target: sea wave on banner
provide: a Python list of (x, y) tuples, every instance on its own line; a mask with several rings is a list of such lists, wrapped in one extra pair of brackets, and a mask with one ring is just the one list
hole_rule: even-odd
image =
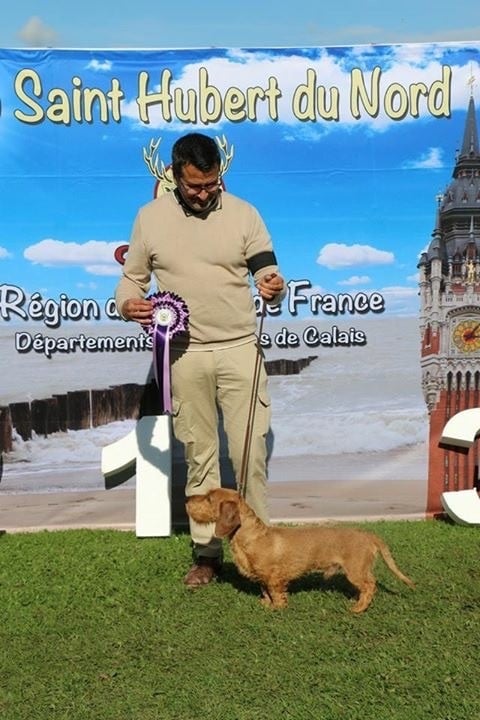
[[(418, 320), (414, 318), (396, 318), (394, 323), (378, 318), (361, 322), (369, 340), (366, 347), (302, 348), (290, 353), (276, 347), (266, 353), (266, 360), (284, 356), (311, 357), (311, 363), (297, 375), (271, 376), (269, 385), (272, 402), (272, 431), (269, 443), (273, 456), (277, 458), (302, 455), (329, 456), (345, 453), (372, 453), (394, 450), (424, 443), (428, 432), (428, 418), (421, 389), (418, 331)], [(25, 441), (16, 436), (13, 451), (4, 457), (4, 470), (20, 474), (68, 465), (78, 468), (100, 468), (102, 447), (123, 437), (134, 427), (134, 420), (116, 422), (89, 430), (71, 431)], [(123, 381), (144, 379), (148, 371), (149, 355), (143, 358), (111, 357), (106, 369), (96, 356), (68, 357), (43, 362), (37, 357), (31, 358), (33, 366), (11, 376), (10, 390), (19, 400), (30, 378), (35, 389), (35, 397), (45, 397), (51, 390), (48, 385), (52, 377), (69, 389), (82, 383), (82, 378), (88, 377), (98, 387), (107, 386), (112, 376)], [(173, 448), (174, 459), (182, 455), (181, 447), (175, 442)], [(292, 322), (288, 326), (300, 331), (306, 322)], [(27, 358), (21, 355), (14, 364), (27, 363)], [(266, 326), (273, 336), (278, 326)], [(0, 353), (0, 369), (6, 360)]]
[(308, 414), (284, 417), (282, 422), (278, 419), (272, 422), (272, 452), (276, 457), (309, 455), (327, 456), (345, 453), (368, 453), (383, 452), (424, 443), (427, 437), (427, 427), (425, 411), (408, 412), (400, 411), (382, 412), (372, 411), (368, 412), (330, 413), (322, 417), (317, 414)]
[[(305, 348), (297, 355), (310, 358), (310, 363), (296, 376), (272, 376), (270, 380), (274, 441), (273, 452), (275, 456), (301, 455), (316, 455), (329, 456), (344, 453), (373, 453), (395, 450), (414, 445), (424, 444), (428, 435), (428, 415), (422, 392), (418, 319), (413, 317), (363, 319), (355, 322), (365, 333), (368, 342), (362, 347), (349, 346)], [(300, 337), (308, 321), (304, 320), (290, 323), (288, 329), (295, 330)], [(281, 356), (281, 349), (275, 348), (267, 354), (267, 359)], [(325, 329), (325, 318), (319, 323)], [(343, 319), (339, 325), (351, 322)]]
[[(352, 412), (323, 415), (312, 413), (279, 416), (274, 414), (269, 441), (270, 451), (276, 458), (292, 456), (326, 456), (347, 453), (372, 453), (393, 450), (425, 442), (427, 425), (423, 412), (392, 411), (360, 413)], [(30, 440), (24, 441), (16, 435), (13, 451), (5, 456), (5, 469), (18, 475), (48, 468), (61, 467), (92, 468), (101, 466), (101, 453), (103, 447), (122, 438), (134, 428), (136, 421), (122, 421), (91, 429), (52, 434), (46, 438), (37, 436)], [(173, 450), (174, 459), (182, 458), (182, 448), (174, 441)]]

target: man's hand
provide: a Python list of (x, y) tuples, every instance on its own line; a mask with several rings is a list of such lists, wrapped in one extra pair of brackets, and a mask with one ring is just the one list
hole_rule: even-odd
[(152, 315), (152, 304), (150, 300), (142, 299), (127, 299), (124, 303), (121, 309), (121, 313), (126, 320), (132, 320), (144, 325), (148, 325), (151, 323)]
[(284, 289), (284, 281), (282, 277), (275, 273), (274, 273), (263, 276), (257, 283), (257, 288), (262, 299), (266, 301), (271, 300)]

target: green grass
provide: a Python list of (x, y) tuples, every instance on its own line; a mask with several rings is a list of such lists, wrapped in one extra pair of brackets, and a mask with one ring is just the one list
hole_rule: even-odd
[(132, 533), (88, 530), (5, 535), (0, 538), (0, 717), (4, 720), (252, 720), (278, 719), (355, 720), (473, 720), (480, 717), (479, 665), (480, 661), (480, 528), (462, 527), (439, 521), (363, 523), (387, 540), (401, 569), (418, 583), (414, 592), (391, 575), (381, 561), (377, 561), (378, 592), (370, 609), (358, 618), (348, 611), (352, 601), (346, 582), (340, 578), (327, 582), (313, 576), (294, 583), (288, 610), (270, 611), (260, 606), (258, 587), (239, 577), (228, 555), (223, 580), (198, 591), (188, 591), (181, 582), (191, 560), (188, 535), (139, 540)]

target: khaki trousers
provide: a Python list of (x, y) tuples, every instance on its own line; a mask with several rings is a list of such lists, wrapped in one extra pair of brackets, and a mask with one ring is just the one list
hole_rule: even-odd
[[(173, 404), (173, 428), (175, 436), (184, 446), (187, 469), (186, 495), (203, 494), (221, 486), (219, 454), (219, 408), (223, 417), (223, 425), (228, 443), (228, 451), (233, 467), (237, 484), (239, 483), (253, 385), (255, 364), (258, 351), (255, 341), (231, 348), (200, 351), (193, 351), (172, 355), (171, 377)], [(246, 500), (264, 522), (268, 522), (266, 494), (266, 438), (270, 425), (270, 400), (267, 387), (267, 377), (262, 357), (254, 421), (251, 431), (250, 451), (246, 479)], [(214, 526), (198, 524), (190, 519), (190, 530), (194, 548), (194, 554), (215, 557), (221, 555), (221, 541), (213, 537)]]

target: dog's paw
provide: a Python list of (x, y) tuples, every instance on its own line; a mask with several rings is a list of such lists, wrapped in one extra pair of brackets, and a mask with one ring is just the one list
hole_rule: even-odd
[(270, 599), (268, 603), (261, 602), (267, 607), (274, 610), (280, 610), (285, 609), (288, 605), (288, 599), (285, 597), (281, 597), (277, 598)]

